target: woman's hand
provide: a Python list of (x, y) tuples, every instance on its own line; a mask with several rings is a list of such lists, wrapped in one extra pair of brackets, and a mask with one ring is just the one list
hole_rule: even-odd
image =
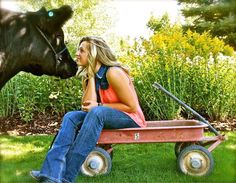
[(91, 100), (85, 100), (87, 101), (83, 102), (82, 106), (82, 110), (86, 112), (88, 112), (94, 107), (98, 106), (98, 105), (97, 101)]

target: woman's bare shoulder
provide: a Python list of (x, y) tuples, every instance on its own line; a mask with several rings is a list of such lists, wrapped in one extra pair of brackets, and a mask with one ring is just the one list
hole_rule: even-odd
[(125, 79), (126, 80), (127, 78), (128, 80), (127, 75), (124, 70), (120, 67), (112, 66), (114, 67), (110, 67), (108, 70), (106, 75), (108, 80), (110, 81), (113, 80), (119, 81), (119, 80), (121, 81)]
[(109, 68), (107, 71), (107, 75), (120, 74), (125, 74), (124, 70), (120, 67), (114, 66), (110, 67)]

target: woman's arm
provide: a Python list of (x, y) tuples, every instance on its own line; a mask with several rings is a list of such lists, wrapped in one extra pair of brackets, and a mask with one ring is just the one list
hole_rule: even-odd
[(82, 100), (82, 104), (86, 101), (97, 101), (97, 98), (95, 85), (95, 81), (94, 77), (92, 77), (89, 79), (88, 80), (87, 86), (85, 86), (83, 95)]
[(95, 80), (93, 77), (89, 79), (87, 85), (84, 90), (84, 93), (82, 98), (82, 102), (81, 106), (83, 111), (87, 112), (91, 110), (93, 107), (98, 106), (97, 100), (97, 96), (95, 86)]
[(137, 110), (138, 104), (135, 92), (131, 87), (130, 82), (131, 82), (127, 75), (121, 68), (115, 67), (111, 67), (107, 72), (107, 79), (109, 83), (118, 97), (120, 101), (120, 103), (106, 103), (102, 105), (127, 112), (136, 112)]

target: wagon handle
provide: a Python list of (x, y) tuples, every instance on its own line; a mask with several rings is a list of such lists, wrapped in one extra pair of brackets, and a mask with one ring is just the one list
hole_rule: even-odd
[(215, 135), (220, 136), (222, 135), (212, 126), (211, 125), (209, 122), (198, 113), (186, 104), (180, 100), (171, 93), (164, 88), (159, 84), (156, 82), (154, 82), (153, 86), (157, 89), (159, 89), (173, 99), (182, 106), (186, 109), (187, 109), (192, 112), (195, 116), (203, 122), (208, 125), (209, 128)]

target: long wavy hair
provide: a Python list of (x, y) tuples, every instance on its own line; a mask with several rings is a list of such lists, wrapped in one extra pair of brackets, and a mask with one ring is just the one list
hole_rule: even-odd
[(106, 42), (100, 37), (92, 36), (85, 36), (87, 37), (83, 37), (80, 41), (78, 47), (80, 46), (82, 42), (86, 41), (88, 44), (88, 48), (87, 48), (89, 52), (88, 57), (88, 65), (79, 67), (77, 74), (78, 76), (82, 76), (82, 81), (85, 83), (89, 78), (94, 76), (95, 74), (95, 69), (97, 62), (99, 62), (104, 65), (109, 66), (118, 66), (122, 68), (128, 75), (129, 73), (129, 69), (127, 66), (123, 65), (119, 62), (117, 60), (115, 56), (112, 52), (110, 48)]

